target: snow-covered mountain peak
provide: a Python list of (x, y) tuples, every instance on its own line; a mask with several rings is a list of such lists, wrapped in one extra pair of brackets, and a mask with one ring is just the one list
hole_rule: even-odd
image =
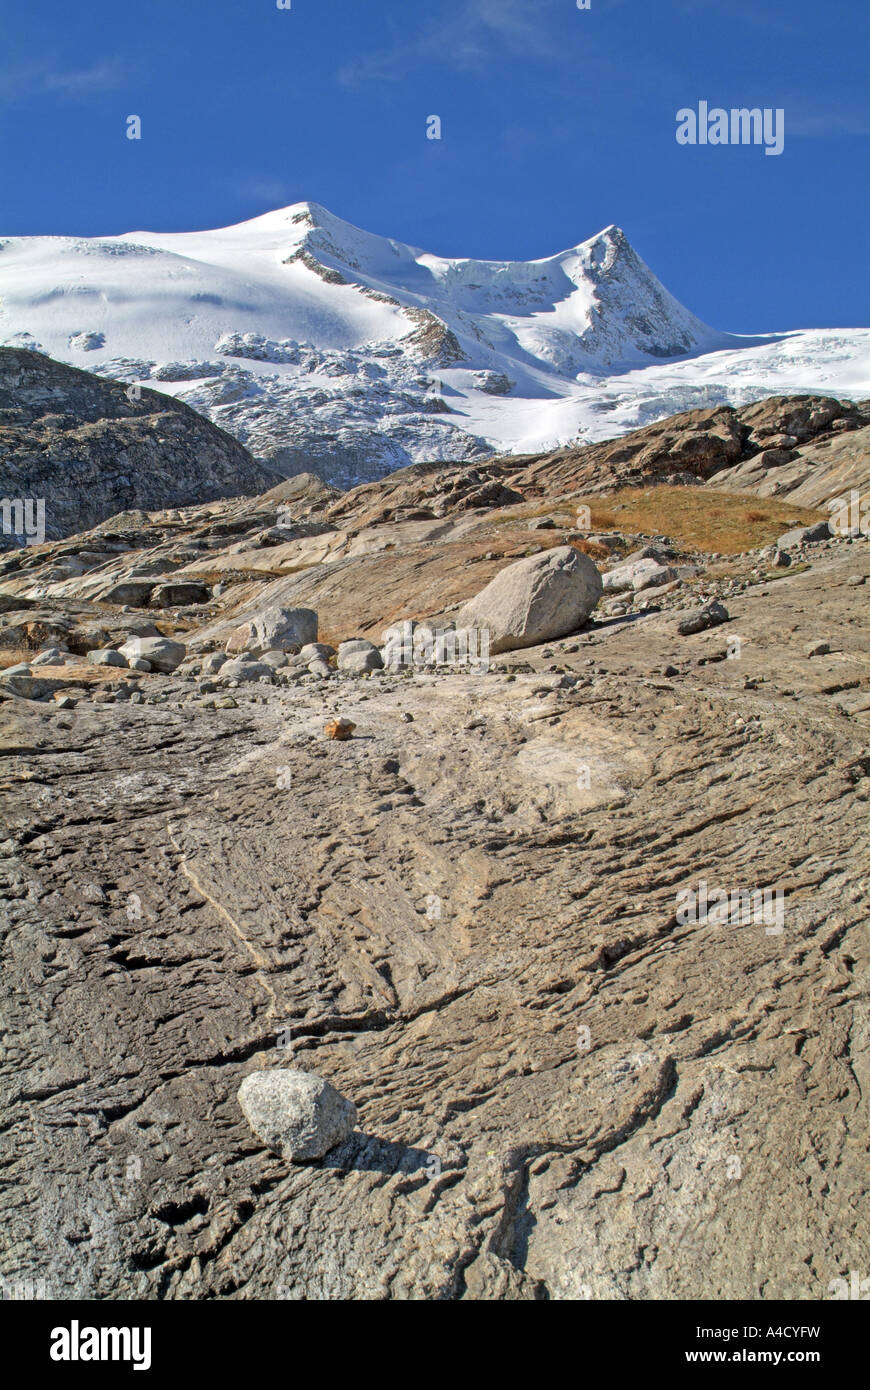
[(623, 229), (614, 224), (610, 224), (594, 236), (579, 244), (573, 249), (578, 252), (588, 251), (593, 263), (598, 264), (608, 259), (612, 262), (618, 255), (633, 250)]
[(870, 394), (870, 332), (864, 330), (779, 334), (754, 340), (717, 333), (668, 293), (615, 223), (571, 248), (528, 262), (442, 256), (356, 227), (317, 203), (306, 200), (227, 227), (184, 233), (131, 232), (111, 237), (13, 237), (0, 241), (0, 342), (40, 348), (54, 357), (119, 379), (146, 381), (184, 399), (243, 440), (255, 454), (288, 472), (315, 470), (344, 485), (412, 462), (547, 448), (578, 436), (602, 439), (681, 409), (803, 389), (861, 397)]

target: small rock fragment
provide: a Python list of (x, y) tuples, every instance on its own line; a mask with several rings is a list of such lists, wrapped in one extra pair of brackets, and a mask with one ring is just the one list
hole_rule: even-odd
[(677, 628), (678, 633), (683, 636), (696, 634), (725, 622), (729, 620), (729, 613), (723, 605), (715, 600), (698, 609), (693, 611), (680, 621)]
[(343, 718), (339, 718), (328, 722), (324, 727), (324, 734), (328, 739), (344, 741), (350, 738), (356, 726), (354, 722), (348, 720)]

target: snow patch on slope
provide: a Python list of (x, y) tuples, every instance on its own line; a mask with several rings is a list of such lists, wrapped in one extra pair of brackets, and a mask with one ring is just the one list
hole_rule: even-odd
[(315, 203), (302, 203), (226, 228), (190, 233), (132, 232), (116, 238), (18, 237), (0, 243), (0, 341), (39, 346), (53, 356), (123, 380), (147, 380), (193, 405), (283, 472), (316, 471), (345, 487), (416, 461), (533, 451), (575, 439), (603, 439), (682, 409), (803, 390), (860, 397), (870, 395), (870, 330), (813, 331), (744, 338), (717, 333), (672, 298), (614, 225), (566, 252), (532, 262), (497, 262), (441, 257), (351, 226)]

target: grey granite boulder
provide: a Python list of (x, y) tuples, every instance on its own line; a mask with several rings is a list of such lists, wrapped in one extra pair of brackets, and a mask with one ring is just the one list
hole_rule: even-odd
[(365, 639), (353, 639), (339, 644), (337, 665), (339, 670), (357, 674), (383, 668), (384, 663), (380, 651), (373, 643)]
[(107, 589), (99, 595), (102, 601), (114, 604), (125, 604), (137, 607), (144, 607), (148, 605), (155, 586), (155, 581), (147, 579), (138, 579), (128, 577), (121, 581), (114, 583)]
[(328, 644), (315, 642), (304, 646), (298, 654), (296, 660), (301, 666), (315, 660), (327, 661), (336, 654), (336, 649)]
[(806, 544), (816, 544), (831, 538), (832, 533), (828, 521), (821, 521), (816, 524), (791, 530), (783, 534), (778, 538), (777, 545), (780, 550), (786, 550), (796, 548)]
[(603, 576), (603, 587), (605, 592), (620, 592), (630, 590), (637, 592), (647, 588), (666, 584), (676, 577), (676, 571), (651, 557), (643, 557), (633, 562), (618, 565)]
[(684, 636), (696, 634), (728, 621), (730, 616), (727, 609), (717, 601), (713, 601), (698, 609), (693, 610), (678, 622), (677, 629), (680, 635)]
[(132, 658), (147, 661), (152, 669), (169, 675), (179, 666), (186, 656), (186, 649), (185, 645), (164, 637), (137, 637), (130, 638), (119, 650), (128, 661)]
[(245, 682), (256, 681), (264, 678), (270, 680), (274, 674), (275, 667), (269, 663), (257, 661), (227, 660), (221, 667), (217, 674), (221, 683), (233, 680)]
[(474, 598), (464, 605), (455, 618), (458, 627), (480, 630), (488, 629), (490, 633), (490, 650), (493, 654), (536, 645), (576, 631), (594, 609), (602, 593), (602, 578), (594, 563), (583, 553), (569, 546), (558, 546), (507, 566)]
[(313, 1074), (291, 1069), (271, 1069), (250, 1074), (243, 1080), (238, 1093), (239, 1103), (252, 1130), (270, 1149), (295, 1162), (319, 1159), (351, 1134), (358, 1118), (355, 1106), (323, 1079)]
[(120, 651), (110, 648), (92, 649), (87, 654), (87, 661), (92, 664), (124, 668), (128, 666), (127, 658)]
[(267, 651), (297, 649), (317, 640), (318, 619), (315, 611), (304, 608), (288, 609), (273, 605), (262, 610), (251, 617), (232, 632), (224, 649), (229, 656), (245, 651), (256, 657)]
[(209, 588), (200, 582), (190, 581), (170, 581), (160, 585), (155, 589), (151, 601), (155, 607), (178, 607), (206, 603), (211, 596)]

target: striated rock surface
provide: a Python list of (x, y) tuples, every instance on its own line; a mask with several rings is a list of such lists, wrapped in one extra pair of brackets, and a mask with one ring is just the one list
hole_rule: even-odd
[[(540, 648), (522, 653), (527, 670), (369, 680), (342, 686), (341, 713), (358, 727), (348, 743), (322, 739), (323, 718), (338, 702), (315, 686), (241, 688), (219, 709), (179, 677), (140, 676), (159, 704), (79, 702), (72, 711), (14, 698), (3, 702), (5, 1076), (6, 1276), (44, 1278), (53, 1296), (176, 1298), (826, 1298), (829, 1279), (866, 1264), (867, 1124), (860, 1097), (870, 1083), (867, 956), (870, 657), (864, 614), (867, 548), (842, 546), (802, 573), (747, 591), (728, 606), (743, 658), (727, 661), (719, 630), (679, 639), (666, 613), (608, 625), (557, 649), (553, 676)], [(253, 1137), (235, 1098), (242, 1079), (278, 1066), (314, 1070), (359, 1106), (359, 1131), (317, 1168), (292, 1171)], [(676, 893), (703, 881), (725, 889), (782, 888), (784, 927), (676, 920)], [(810, 638), (826, 639), (831, 654), (805, 658)]]
[[(775, 539), (823, 518), (791, 502), (667, 484), (603, 498), (591, 535), (574, 531), (577, 498), (556, 463), (545, 502), (526, 497), (515, 475), (433, 467), (339, 498), (310, 480), (280, 494), (122, 518), (63, 542), (29, 547), (0, 562), (0, 840), (4, 1225), (0, 1278), (44, 1281), (49, 1296), (106, 1299), (827, 1299), (830, 1281), (867, 1268), (870, 826), (870, 541), (836, 536), (797, 548), (781, 569)], [(343, 645), (407, 622), (415, 650), (510, 565), (581, 546), (601, 571), (662, 555), (678, 577), (655, 590), (621, 591), (579, 631), (477, 665), (353, 671), (328, 664)], [(301, 1167), (252, 1130), (237, 1097), (290, 1070), (316, 1075), (356, 1106), (357, 1127)], [(222, 653), (228, 634), (271, 605), (316, 611), (321, 638), (296, 654), (266, 650), (249, 681)], [(207, 585), (206, 604), (125, 612), (98, 593), (137, 574)], [(174, 671), (93, 665), (85, 654), (141, 636), (184, 648)], [(505, 479), (524, 501), (467, 506), (474, 490)]]

